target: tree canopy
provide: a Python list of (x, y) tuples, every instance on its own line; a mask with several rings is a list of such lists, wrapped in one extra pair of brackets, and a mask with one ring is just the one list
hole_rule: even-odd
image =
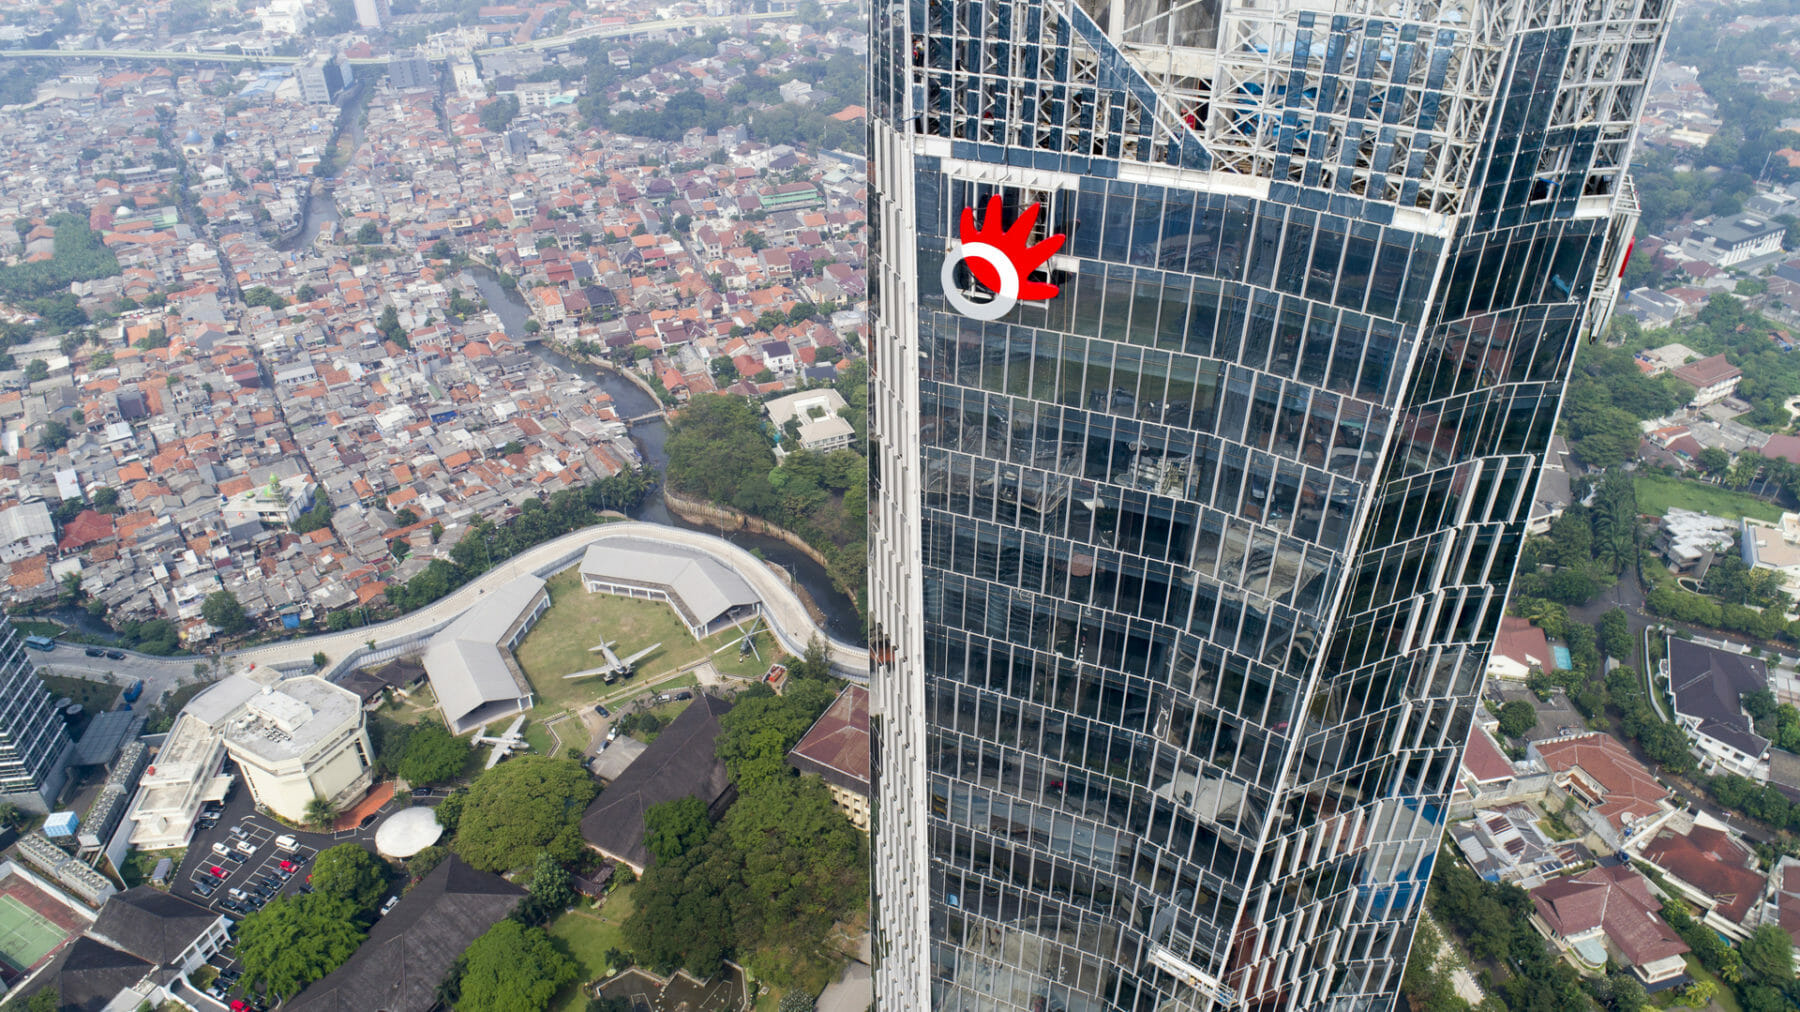
[(691, 796), (654, 805), (645, 811), (646, 847), (659, 862), (672, 860), (704, 843), (712, 827), (704, 804), (697, 798)]
[(235, 594), (228, 590), (221, 589), (208, 595), (202, 606), (202, 615), (205, 620), (225, 635), (234, 635), (249, 629), (250, 623), (243, 607)]
[(467, 948), (461, 962), (460, 997), (455, 1006), (459, 1012), (543, 1012), (561, 987), (575, 979), (579, 972), (575, 963), (557, 949), (546, 932), (509, 918), (499, 921)]
[(278, 898), (243, 920), (238, 929), (237, 956), (242, 963), (247, 984), (262, 982), (272, 994), (285, 998), (295, 995), (309, 983), (326, 975), (350, 957), (366, 937), (357, 924), (357, 911), (347, 900), (319, 892), (306, 895)]
[(420, 722), (407, 738), (395, 772), (413, 785), (435, 784), (451, 780), (460, 775), (472, 751), (469, 741), (451, 734), (441, 722), (429, 719)]
[(310, 882), (318, 893), (346, 900), (358, 913), (366, 914), (375, 910), (386, 891), (391, 870), (386, 863), (357, 843), (345, 843), (324, 850), (316, 857)]
[(514, 758), (486, 772), (470, 786), (459, 817), (454, 850), (475, 868), (497, 872), (528, 866), (542, 850), (561, 863), (574, 860), (585, 846), (579, 832), (579, 818), (596, 792), (594, 781), (579, 764), (560, 757), (529, 755)]
[(0, 299), (14, 301), (66, 293), (71, 283), (113, 276), (121, 272), (115, 255), (104, 245), (100, 233), (92, 229), (85, 214), (63, 213), (50, 216), (45, 223), (55, 231), (51, 259), (0, 267)]

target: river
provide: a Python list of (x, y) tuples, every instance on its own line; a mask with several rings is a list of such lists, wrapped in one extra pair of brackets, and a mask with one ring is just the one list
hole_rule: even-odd
[[(284, 253), (309, 248), (324, 225), (340, 220), (340, 213), (330, 192), (323, 184), (312, 191), (302, 212), (301, 226), (295, 234), (275, 244), (274, 248)], [(360, 88), (342, 110), (331, 143), (342, 141), (348, 152), (343, 159), (346, 163), (363, 141), (362, 115), (369, 88)]]
[[(852, 600), (836, 590), (823, 565), (781, 540), (743, 532), (722, 532), (727, 539), (785, 568), (807, 591), (825, 617), (825, 627), (836, 639), (857, 644), (864, 642), (862, 622)], [(556, 368), (582, 376), (608, 394), (622, 417), (634, 417), (655, 411), (660, 407), (654, 398), (619, 375), (567, 357), (537, 340), (525, 345), (532, 354)], [(529, 312), (520, 296), (502, 286), (491, 272), (484, 269), (470, 269), (465, 275), (500, 319), (508, 334), (521, 337)], [(659, 419), (632, 426), (632, 436), (646, 463), (662, 476), (668, 461), (664, 446), (668, 433), (666, 423)], [(635, 519), (696, 530), (709, 530), (670, 514), (659, 489), (636, 510)]]

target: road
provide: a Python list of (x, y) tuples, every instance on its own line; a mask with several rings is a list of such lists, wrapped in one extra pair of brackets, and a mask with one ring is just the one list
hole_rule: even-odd
[(478, 603), (486, 592), (608, 539), (627, 538), (656, 541), (706, 552), (741, 575), (762, 599), (765, 618), (786, 650), (799, 654), (815, 634), (826, 640), (832, 668), (841, 674), (866, 680), (867, 649), (832, 639), (811, 617), (786, 580), (744, 549), (710, 534), (644, 522), (627, 521), (591, 526), (534, 547), (506, 561), (437, 602), (393, 620), (340, 633), (305, 637), (224, 654), (225, 663), (240, 668), (309, 664), (315, 652), (322, 652), (333, 661), (340, 661), (372, 640), (377, 648), (442, 627)]
[[(1646, 614), (1644, 587), (1633, 569), (1621, 577), (1615, 586), (1588, 604), (1568, 609), (1571, 621), (1593, 626), (1597, 624), (1601, 615), (1615, 608), (1623, 610), (1626, 615), (1634, 643), (1643, 644), (1646, 630), (1654, 626), (1663, 626), (1686, 631), (1703, 638), (1722, 639), (1764, 647), (1768, 646), (1735, 634), (1692, 626)], [(1718, 806), (1690, 782), (1661, 770), (1657, 763), (1646, 755), (1635, 739), (1619, 733), (1619, 738), (1638, 761), (1657, 773), (1673, 793), (1684, 800), (1691, 810), (1701, 811), (1730, 826), (1752, 842), (1765, 842), (1771, 837), (1768, 829)], [(1644, 658), (1640, 656), (1626, 663), (1637, 668), (1643, 667)], [(1646, 692), (1653, 687), (1646, 682)]]
[(46, 653), (27, 651), (37, 670), (48, 675), (63, 675), (103, 681), (128, 682), (132, 679), (142, 679), (145, 683), (142, 699), (151, 703), (179, 685), (209, 677), (211, 673), (195, 674), (196, 663), (210, 667), (210, 658), (190, 656), (178, 657), (161, 657), (126, 651), (123, 660), (86, 657), (84, 645), (68, 643)]

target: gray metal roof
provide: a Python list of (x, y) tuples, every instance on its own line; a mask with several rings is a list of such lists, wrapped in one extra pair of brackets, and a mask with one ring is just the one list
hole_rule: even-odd
[(95, 715), (78, 743), (72, 762), (76, 765), (104, 765), (113, 761), (127, 738), (137, 736), (144, 723), (144, 714), (126, 710), (103, 712)]
[(516, 699), (530, 692), (529, 687), (520, 684), (507, 664), (501, 644), (510, 629), (531, 606), (545, 581), (530, 574), (521, 576), (486, 595), (430, 640), (422, 660), (443, 711), (452, 724), (486, 703)]
[(692, 624), (702, 626), (737, 607), (756, 604), (761, 600), (744, 579), (731, 568), (701, 551), (632, 538), (609, 539), (588, 547), (580, 566), (581, 574), (613, 582), (666, 589), (677, 607)]

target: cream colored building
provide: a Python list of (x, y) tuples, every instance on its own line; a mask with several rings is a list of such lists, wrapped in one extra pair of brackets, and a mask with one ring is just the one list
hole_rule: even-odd
[(1774, 570), (1782, 575), (1783, 589), (1791, 596), (1800, 599), (1800, 514), (1784, 513), (1777, 525), (1745, 517), (1741, 522), (1740, 535), (1740, 550), (1743, 561), (1748, 567)]
[(860, 831), (868, 832), (870, 784), (869, 694), (866, 688), (850, 684), (788, 754), (788, 763), (802, 772), (820, 775), (834, 803)]
[(313, 675), (278, 681), (270, 670), (271, 681), (235, 674), (224, 677), (188, 702), (142, 777), (128, 817), (134, 822), (130, 843), (142, 849), (180, 848), (189, 844), (195, 821), (204, 802), (222, 800), (234, 780), (225, 757), (231, 757), (259, 803), (293, 822), (304, 820), (307, 803), (321, 795), (341, 808), (358, 801), (372, 781), (372, 750), (358, 696)]
[(316, 798), (325, 798), (340, 810), (360, 800), (372, 782), (373, 749), (366, 731), (360, 699), (353, 693), (315, 676), (301, 676), (261, 687), (222, 728), (226, 750), (238, 766), (258, 803), (284, 818), (297, 822), (305, 820), (307, 805)]

